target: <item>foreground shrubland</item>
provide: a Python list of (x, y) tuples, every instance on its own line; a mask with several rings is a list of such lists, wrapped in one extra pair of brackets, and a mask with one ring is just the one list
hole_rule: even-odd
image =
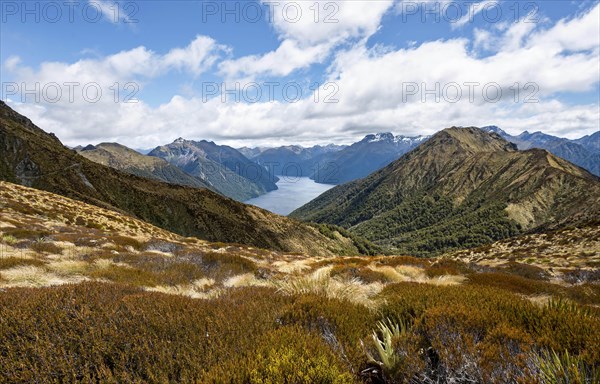
[[(465, 286), (435, 286), (416, 283), (391, 283), (377, 295), (380, 305), (376, 311), (348, 301), (309, 294), (282, 294), (272, 288), (250, 287), (231, 289), (217, 298), (202, 300), (147, 291), (124, 285), (85, 282), (79, 284), (42, 288), (9, 288), (0, 293), (0, 366), (4, 382), (152, 382), (295, 383), (398, 383), (421, 382), (542, 383), (567, 382), (572, 383), (597, 382), (598, 376), (594, 369), (600, 362), (600, 319), (597, 311), (558, 300), (541, 306), (499, 289)], [(570, 375), (570, 381), (552, 381), (566, 375)]]
[[(28, 189), (27, 194), (3, 193), (0, 207), (0, 383), (126, 382), (143, 383), (597, 383), (600, 358), (600, 273), (600, 227), (575, 228), (556, 233), (530, 235), (435, 259), (394, 256), (330, 257), (270, 251), (241, 245), (209, 242), (176, 235), (130, 217)], [(315, 226), (324, 236), (337, 236), (325, 227)]]

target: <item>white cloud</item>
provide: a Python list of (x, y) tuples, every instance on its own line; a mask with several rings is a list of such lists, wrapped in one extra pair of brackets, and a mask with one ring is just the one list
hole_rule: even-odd
[[(75, 83), (80, 90), (87, 85), (97, 84), (105, 95), (111, 94), (115, 82), (121, 85), (132, 82), (141, 88), (145, 82), (174, 70), (185, 71), (194, 76), (198, 76), (210, 68), (215, 62), (228, 48), (218, 44), (211, 38), (204, 36), (197, 36), (189, 45), (183, 48), (175, 48), (163, 55), (156, 53), (142, 46), (104, 57), (83, 59), (73, 63), (57, 62), (43, 62), (38, 69), (19, 65), (21, 61), (16, 57), (11, 57), (5, 61), (4, 66), (14, 77), (22, 90), (22, 83), (28, 89), (33, 89), (37, 86), (40, 90), (39, 95), (42, 103), (46, 98), (43, 89), (50, 84), (59, 84), (65, 100), (69, 100), (68, 94), (77, 96), (71, 103), (85, 102), (82, 98), (81, 92), (75, 92), (64, 84)], [(106, 97), (102, 99), (107, 102), (114, 102), (114, 98)]]
[(88, 0), (88, 5), (100, 13), (102, 17), (106, 20), (114, 24), (123, 23), (129, 24), (133, 24), (137, 21), (131, 18), (127, 12), (116, 2), (112, 2), (105, 0)]
[(172, 50), (161, 59), (161, 66), (166, 69), (172, 68), (184, 69), (190, 72), (196, 76), (204, 72), (212, 66), (219, 57), (219, 52), (228, 52), (230, 49), (222, 45), (218, 45), (212, 38), (204, 36), (198, 36), (185, 48), (176, 48)]
[(251, 55), (225, 61), (221, 65), (221, 71), (227, 78), (244, 77), (253, 77), (263, 75), (286, 76), (295, 70), (305, 68), (315, 63), (322, 63), (331, 51), (342, 43), (356, 39), (363, 41), (371, 36), (378, 30), (383, 16), (392, 6), (394, 0), (350, 1), (299, 1), (286, 0), (277, 2), (262, 1), (270, 5), (272, 12), (271, 18), (274, 27), (282, 42), (276, 50), (260, 55)]
[(485, 0), (480, 2), (476, 3), (469, 4), (467, 9), (464, 15), (459, 19), (451, 24), (452, 28), (458, 28), (462, 27), (467, 24), (473, 22), (475, 16), (485, 10), (494, 8), (499, 6), (499, 0)]
[[(368, 49), (360, 40), (366, 36), (349, 26), (336, 36), (353, 36), (358, 39), (338, 50), (327, 73), (330, 80), (339, 86), (338, 103), (326, 104), (321, 102), (326, 90), (321, 89), (321, 101), (316, 104), (311, 97), (294, 104), (281, 102), (247, 104), (222, 103), (220, 97), (205, 101), (200, 98), (176, 96), (155, 109), (142, 102), (135, 104), (69, 105), (13, 105), (43, 128), (54, 132), (69, 145), (104, 141), (118, 141), (134, 147), (150, 147), (170, 141), (180, 136), (195, 139), (205, 138), (232, 145), (263, 145), (283, 143), (352, 142), (364, 134), (376, 131), (391, 131), (398, 134), (428, 134), (452, 125), (498, 125), (512, 133), (541, 130), (553, 134), (574, 138), (597, 130), (600, 114), (598, 102), (570, 105), (556, 100), (556, 93), (592, 91), (598, 87), (600, 77), (598, 39), (598, 12), (600, 5), (584, 13), (548, 26), (514, 23), (499, 29), (475, 30), (473, 40), (455, 39), (432, 41), (398, 50), (376, 48)], [(47, 62), (38, 69), (21, 68), (24, 77), (49, 79), (58, 76), (113, 80), (116, 73), (120, 77), (154, 77), (167, 70), (203, 71), (223, 48), (203, 37), (184, 48), (160, 55), (141, 47), (96, 60), (82, 60), (72, 64)], [(242, 69), (225, 60), (220, 69), (239, 74), (264, 73), (275, 76), (285, 76), (297, 68), (302, 68), (328, 54), (329, 43), (316, 32), (308, 38), (308, 46), (280, 31), (283, 40), (279, 49), (264, 55), (241, 58), (236, 61)], [(441, 88), (451, 82), (461, 85), (467, 82), (481, 83), (471, 103), (466, 92), (457, 103), (443, 102), (421, 101), (422, 91), (407, 98), (405, 84), (412, 83), (432, 89), (438, 82)], [(539, 87), (538, 103), (523, 103), (528, 90), (522, 91), (517, 103), (510, 88), (515, 83), (535, 82)], [(500, 84), (504, 98), (494, 103), (485, 100), (482, 94), (482, 85), (491, 82)], [(494, 36), (494, 45), (487, 47), (491, 54), (480, 58), (470, 45), (483, 45), (485, 36)], [(12, 65), (20, 69), (18, 60), (12, 57)], [(367, 27), (371, 32), (378, 27)]]
[(283, 41), (277, 49), (263, 55), (257, 55), (245, 56), (237, 59), (224, 61), (221, 65), (221, 71), (229, 78), (238, 76), (262, 74), (270, 76), (287, 76), (295, 70), (305, 68), (315, 63), (323, 61), (331, 49), (331, 44), (324, 43), (304, 48), (300, 47), (298, 41), (289, 39)]

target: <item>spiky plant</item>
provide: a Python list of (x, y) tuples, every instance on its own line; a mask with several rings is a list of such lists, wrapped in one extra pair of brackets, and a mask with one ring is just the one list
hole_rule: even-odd
[(377, 330), (373, 330), (372, 337), (376, 348), (377, 356), (375, 357), (369, 353), (367, 354), (370, 361), (378, 365), (386, 372), (395, 372), (401, 361), (401, 356), (396, 349), (396, 341), (403, 336), (409, 329), (404, 321), (394, 322), (388, 318), (384, 321), (379, 321), (377, 324)]
[(595, 384), (600, 382), (600, 371), (595, 367), (590, 367), (585, 364), (584, 361), (577, 356), (570, 355), (567, 350), (563, 353), (558, 353), (554, 351), (543, 351), (536, 359), (542, 383), (547, 384)]
[(592, 311), (587, 307), (582, 306), (576, 303), (561, 298), (549, 300), (546, 306), (546, 310), (567, 313), (584, 317), (588, 317), (592, 316)]

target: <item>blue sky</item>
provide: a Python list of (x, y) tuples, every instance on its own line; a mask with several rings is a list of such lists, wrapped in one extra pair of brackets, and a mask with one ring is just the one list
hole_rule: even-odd
[[(53, 131), (68, 145), (115, 140), (134, 147), (153, 147), (181, 136), (193, 139), (209, 139), (233, 145), (256, 145), (350, 143), (369, 133), (383, 131), (409, 135), (428, 134), (452, 125), (498, 125), (512, 133), (537, 130), (574, 138), (600, 130), (599, 101), (600, 55), (598, 1), (489, 1), (471, 2), (387, 0), (383, 1), (242, 1), (124, 1), (92, 0), (73, 3), (69, 9), (63, 2), (2, 1), (0, 30), (1, 98), (46, 130)], [(98, 84), (103, 97), (92, 102), (76, 90), (71, 101), (64, 83)], [(215, 86), (246, 91), (224, 96)], [(478, 83), (471, 101), (466, 83)], [(23, 88), (35, 89), (39, 97), (22, 95)], [(54, 83), (61, 87), (61, 97), (53, 97)], [(135, 93), (135, 103), (124, 101), (130, 92)], [(503, 97), (488, 97), (500, 88)]]

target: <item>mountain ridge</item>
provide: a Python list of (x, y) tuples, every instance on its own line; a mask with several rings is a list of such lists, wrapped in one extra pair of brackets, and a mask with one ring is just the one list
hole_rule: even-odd
[(600, 132), (585, 136), (581, 138), (574, 140), (554, 136), (538, 131), (531, 133), (525, 131), (518, 135), (511, 135), (496, 126), (487, 126), (481, 128), (484, 130), (498, 133), (501, 137), (516, 144), (520, 150), (535, 148), (545, 149), (557, 156), (569, 161), (589, 171), (597, 176), (600, 176)]
[(169, 183), (199, 188), (206, 188), (217, 192), (207, 183), (186, 173), (162, 159), (141, 154), (136, 151), (118, 143), (102, 143), (95, 145), (89, 145), (85, 147), (76, 147), (75, 150), (81, 155), (94, 162), (132, 174), (140, 177), (152, 179)]
[(290, 215), (304, 220), (340, 225), (381, 245), (389, 246), (401, 252), (424, 255), (444, 250), (474, 246), (512, 236), (539, 227), (554, 227), (589, 219), (600, 206), (600, 179), (584, 170), (541, 149), (518, 151), (516, 145), (507, 141), (495, 133), (488, 133), (475, 127), (461, 128), (453, 127), (439, 132), (423, 144), (394, 162), (365, 178), (333, 188)]
[(239, 201), (245, 201), (277, 189), (278, 178), (261, 166), (245, 157), (242, 153), (231, 147), (218, 145), (206, 140), (196, 141), (179, 138), (169, 144), (159, 146), (149, 152), (148, 156), (160, 158), (177, 167), (183, 171), (203, 181), (221, 193)]

